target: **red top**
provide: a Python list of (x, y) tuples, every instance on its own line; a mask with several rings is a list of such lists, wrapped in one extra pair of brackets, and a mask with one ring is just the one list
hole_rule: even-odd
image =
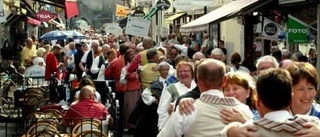
[(127, 71), (130, 73), (134, 73), (132, 72), (136, 71), (140, 64), (141, 60), (141, 55), (139, 54), (137, 54), (132, 60), (129, 65), (127, 69)]
[(130, 91), (137, 90), (141, 89), (141, 83), (139, 79), (137, 77), (137, 73), (135, 72), (132, 73), (131, 72), (127, 78), (127, 90)]
[(82, 122), (79, 120), (91, 118), (101, 119), (99, 120), (105, 119), (108, 112), (104, 105), (102, 105), (102, 104), (90, 99), (85, 99), (71, 106), (64, 116), (63, 119), (64, 123), (70, 125), (68, 124), (72, 121), (75, 123), (72, 125), (75, 125), (80, 122)]
[(59, 77), (60, 73), (58, 67), (58, 62), (56, 56), (51, 52), (50, 51), (47, 55), (46, 61), (45, 74), (45, 80), (50, 80), (51, 74), (55, 74), (53, 73), (56, 72), (59, 79)]
[(105, 73), (106, 77), (110, 78), (114, 78), (115, 80), (116, 92), (125, 92), (127, 89), (127, 85), (121, 85), (120, 82), (121, 70), (125, 65), (125, 59), (124, 61), (123, 57), (118, 57), (120, 58), (117, 58), (110, 63), (105, 71)]

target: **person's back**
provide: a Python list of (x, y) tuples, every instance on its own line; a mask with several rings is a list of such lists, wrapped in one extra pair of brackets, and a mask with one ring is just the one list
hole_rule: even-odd
[(270, 136), (277, 137), (294, 137), (294, 135), (293, 133), (298, 131), (304, 128), (304, 126), (303, 125), (307, 123), (312, 123), (318, 125), (319, 125), (319, 119), (315, 117), (312, 117), (304, 115), (295, 115), (297, 116), (293, 119), (289, 119), (283, 122), (277, 122), (266, 118), (262, 118), (258, 120), (254, 121), (255, 129), (256, 127), (259, 137), (272, 137)]
[(104, 119), (108, 113), (104, 105), (95, 101), (95, 96), (94, 92), (95, 89), (91, 86), (86, 86), (81, 89), (78, 102), (70, 107), (63, 118), (64, 120), (64, 124), (69, 126), (72, 120), (74, 124), (75, 125), (81, 121), (83, 119), (89, 118)]
[(160, 75), (158, 71), (156, 71), (157, 64), (158, 60), (158, 54), (156, 49), (148, 49), (146, 53), (146, 54), (148, 61), (149, 62), (140, 69), (141, 71), (139, 75), (140, 75), (140, 79), (142, 84), (142, 88), (143, 90), (149, 87), (151, 82), (155, 80)]
[(207, 94), (202, 96), (201, 95), (200, 99), (196, 100), (194, 105), (198, 111), (197, 117), (193, 123), (185, 133), (184, 136), (187, 137), (199, 137), (197, 136), (206, 137), (218, 136), (220, 135), (220, 131), (227, 125), (222, 122), (222, 121), (219, 114), (219, 110), (223, 108), (224, 109), (228, 109), (230, 110), (235, 109), (239, 111), (245, 119), (249, 119), (253, 116), (248, 106), (245, 105), (240, 102), (236, 99), (232, 97), (233, 98), (225, 98)]
[(32, 78), (32, 85), (43, 85), (44, 83), (45, 72), (45, 68), (41, 66), (37, 65), (33, 65), (33, 66), (27, 68), (27, 69), (25, 73), (25, 77), (30, 78)]
[(156, 80), (156, 78), (160, 75), (158, 71), (153, 70), (153, 68), (156, 68), (157, 67), (157, 63), (147, 63), (146, 65), (142, 67), (142, 69), (140, 73), (140, 77), (142, 85), (142, 88), (145, 89), (150, 86), (150, 83), (155, 80)]

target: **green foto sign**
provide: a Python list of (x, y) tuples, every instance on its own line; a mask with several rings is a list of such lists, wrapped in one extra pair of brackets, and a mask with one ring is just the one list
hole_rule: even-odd
[(307, 36), (308, 30), (306, 26), (298, 21), (294, 19), (289, 17), (287, 26), (288, 28), (288, 42), (291, 43), (307, 43), (308, 41)]

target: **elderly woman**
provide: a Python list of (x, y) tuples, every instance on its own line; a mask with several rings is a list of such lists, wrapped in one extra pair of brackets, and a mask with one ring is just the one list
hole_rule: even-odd
[(38, 65), (43, 67), (47, 66), (46, 65), (44, 58), (46, 55), (46, 49), (41, 47), (42, 48), (38, 48), (37, 52), (35, 53), (37, 53), (37, 57), (35, 57), (33, 61), (33, 65)]
[[(233, 97), (240, 101), (242, 103), (247, 105), (251, 110), (254, 115), (254, 119), (258, 119), (259, 117), (258, 111), (256, 109), (256, 105), (257, 95), (255, 86), (255, 82), (254, 82), (252, 77), (247, 73), (237, 71), (239, 72), (231, 72), (226, 75), (227, 80), (226, 84), (223, 88), (223, 92), (225, 97)], [(221, 109), (220, 111), (220, 115), (221, 117), (226, 123), (238, 121), (239, 122), (244, 123), (248, 120), (242, 117), (240, 113), (236, 110), (231, 111), (225, 109)]]
[(320, 107), (314, 100), (316, 96), (317, 90), (318, 80), (319, 82), (317, 71), (315, 67), (312, 64), (304, 62), (299, 62), (301, 63), (296, 63), (290, 66), (287, 70), (289, 71), (292, 78), (293, 79), (292, 84), (293, 97), (292, 98), (291, 111), (294, 115), (296, 114), (311, 115), (320, 118)]
[(169, 119), (170, 115), (168, 112), (168, 108), (170, 104), (171, 103), (172, 103), (176, 100), (178, 96), (182, 95), (190, 91), (196, 87), (196, 84), (194, 80), (193, 81), (194, 75), (193, 67), (190, 63), (183, 61), (181, 63), (180, 61), (176, 67), (177, 77), (179, 81), (179, 82), (176, 83), (167, 87), (165, 91), (163, 91), (160, 99), (159, 106), (157, 112), (159, 116), (158, 124), (158, 128), (161, 130), (164, 126), (168, 119)]

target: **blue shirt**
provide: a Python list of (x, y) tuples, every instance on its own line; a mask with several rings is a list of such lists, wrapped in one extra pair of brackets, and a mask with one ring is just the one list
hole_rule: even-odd
[(311, 107), (311, 110), (309, 114), (311, 116), (315, 116), (319, 118), (320, 118), (320, 105), (316, 103), (313, 103)]

